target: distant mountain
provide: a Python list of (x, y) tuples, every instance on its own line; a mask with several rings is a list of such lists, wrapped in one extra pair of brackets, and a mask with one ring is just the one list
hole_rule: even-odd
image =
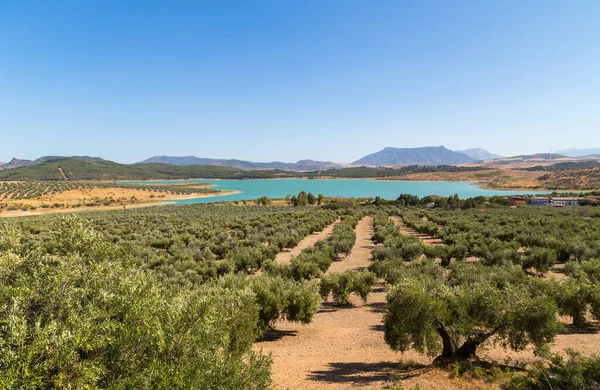
[(59, 156), (44, 156), (35, 160), (30, 160), (13, 158), (10, 162), (4, 165), (0, 164), (0, 171), (5, 170), (28, 166), (37, 165), (49, 161), (59, 160), (67, 158), (71, 158), (79, 160), (91, 162), (104, 161), (103, 159), (97, 157), (81, 156), (73, 156), (69, 157)]
[(455, 165), (473, 162), (477, 160), (464, 154), (452, 151), (442, 146), (437, 147), (399, 148), (387, 147), (380, 151), (366, 156), (354, 162), (353, 165), (376, 166), (396, 166), (419, 165), (424, 166), (447, 165)]
[(597, 148), (579, 149), (570, 148), (568, 149), (556, 151), (557, 154), (561, 154), (570, 157), (580, 157), (597, 154), (600, 154), (600, 148)]
[(481, 160), (479, 161), (501, 158), (502, 156), (488, 152), (487, 150), (480, 148), (468, 148), (470, 149), (460, 150), (456, 150), (455, 152), (464, 154), (476, 160)]
[(271, 162), (262, 163), (233, 159), (220, 159), (200, 158), (193, 156), (176, 157), (170, 156), (155, 156), (140, 162), (136, 164), (158, 163), (179, 166), (204, 165), (220, 166), (231, 167), (246, 170), (255, 170), (274, 169), (300, 171), (307, 170), (314, 170), (342, 168), (344, 166), (332, 162), (328, 162), (309, 160), (301, 160), (295, 163)]
[(34, 164), (34, 161), (30, 160), (21, 159), (13, 158), (10, 162), (0, 166), (0, 170), (6, 170), (21, 167), (32, 165)]

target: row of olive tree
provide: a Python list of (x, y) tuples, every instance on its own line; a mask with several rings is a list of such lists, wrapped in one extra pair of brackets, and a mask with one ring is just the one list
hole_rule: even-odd
[(154, 273), (139, 266), (130, 246), (117, 244), (106, 240), (85, 221), (75, 217), (64, 217), (52, 227), (53, 255), (24, 247), (21, 234), (13, 229), (5, 229), (0, 236), (0, 370), (0, 388), (159, 388), (264, 389), (270, 386), (270, 358), (251, 351), (251, 345), (279, 318), (305, 323), (309, 323), (321, 304), (318, 283), (262, 276), (251, 278), (230, 275), (201, 285), (194, 285), (184, 288), (165, 283)]

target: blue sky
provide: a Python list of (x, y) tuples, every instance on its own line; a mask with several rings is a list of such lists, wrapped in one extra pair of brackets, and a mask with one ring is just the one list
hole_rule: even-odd
[(444, 145), (452, 150), (478, 146), (503, 155), (544, 152), (550, 149), (600, 147), (600, 1), (585, 1), (383, 1), (321, 0), (221, 1), (35, 1), (0, 1), (0, 161), (49, 155), (94, 155), (121, 162), (135, 162), (154, 155), (195, 155), (201, 157), (291, 161), (307, 158), (349, 162), (387, 146), (404, 147)]

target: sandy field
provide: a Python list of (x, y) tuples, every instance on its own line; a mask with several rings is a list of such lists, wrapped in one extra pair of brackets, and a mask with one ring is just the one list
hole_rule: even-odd
[[(199, 192), (194, 194), (178, 195), (155, 191), (146, 191), (137, 189), (119, 188), (83, 188), (69, 190), (61, 193), (50, 195), (44, 195), (34, 199), (24, 199), (18, 200), (2, 199), (0, 203), (5, 203), (19, 205), (29, 205), (37, 208), (33, 210), (15, 210), (11, 211), (3, 210), (0, 214), (0, 218), (28, 216), (56, 213), (75, 212), (95, 210), (106, 210), (123, 209), (124, 205), (126, 209), (170, 204), (177, 200), (221, 196), (239, 193), (238, 191), (220, 191), (213, 193)], [(53, 207), (43, 208), (42, 205), (52, 205), (56, 203), (62, 204), (62, 207)], [(98, 202), (102, 205), (90, 206), (85, 204), (94, 202)], [(115, 201), (105, 206), (103, 202), (111, 199)]]

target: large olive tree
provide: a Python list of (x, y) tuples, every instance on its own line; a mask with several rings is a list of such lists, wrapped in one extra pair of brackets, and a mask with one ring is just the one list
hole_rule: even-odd
[(66, 217), (53, 230), (57, 253), (51, 257), (37, 250), (28, 251), (21, 246), (18, 235), (8, 231), (0, 232), (0, 373), (0, 389), (46, 388), (84, 388), (263, 389), (269, 386), (269, 359), (251, 352), (251, 346), (258, 333), (259, 311), (255, 293), (247, 286), (231, 289), (216, 285), (206, 285), (188, 289), (172, 288), (161, 284), (151, 273), (131, 266), (128, 254), (123, 248), (103, 240), (88, 224), (74, 217)]
[(496, 267), (459, 263), (444, 272), (433, 272), (423, 273), (407, 271), (389, 291), (385, 316), (385, 340), (394, 350), (405, 351), (412, 347), (418, 351), (433, 356), (439, 355), (439, 360), (474, 358), (479, 347), (485, 343), (494, 341), (514, 350), (521, 350), (531, 344), (540, 349), (552, 340), (560, 329), (556, 314), (557, 308), (552, 297), (536, 294), (534, 286), (520, 268), (515, 266)]

